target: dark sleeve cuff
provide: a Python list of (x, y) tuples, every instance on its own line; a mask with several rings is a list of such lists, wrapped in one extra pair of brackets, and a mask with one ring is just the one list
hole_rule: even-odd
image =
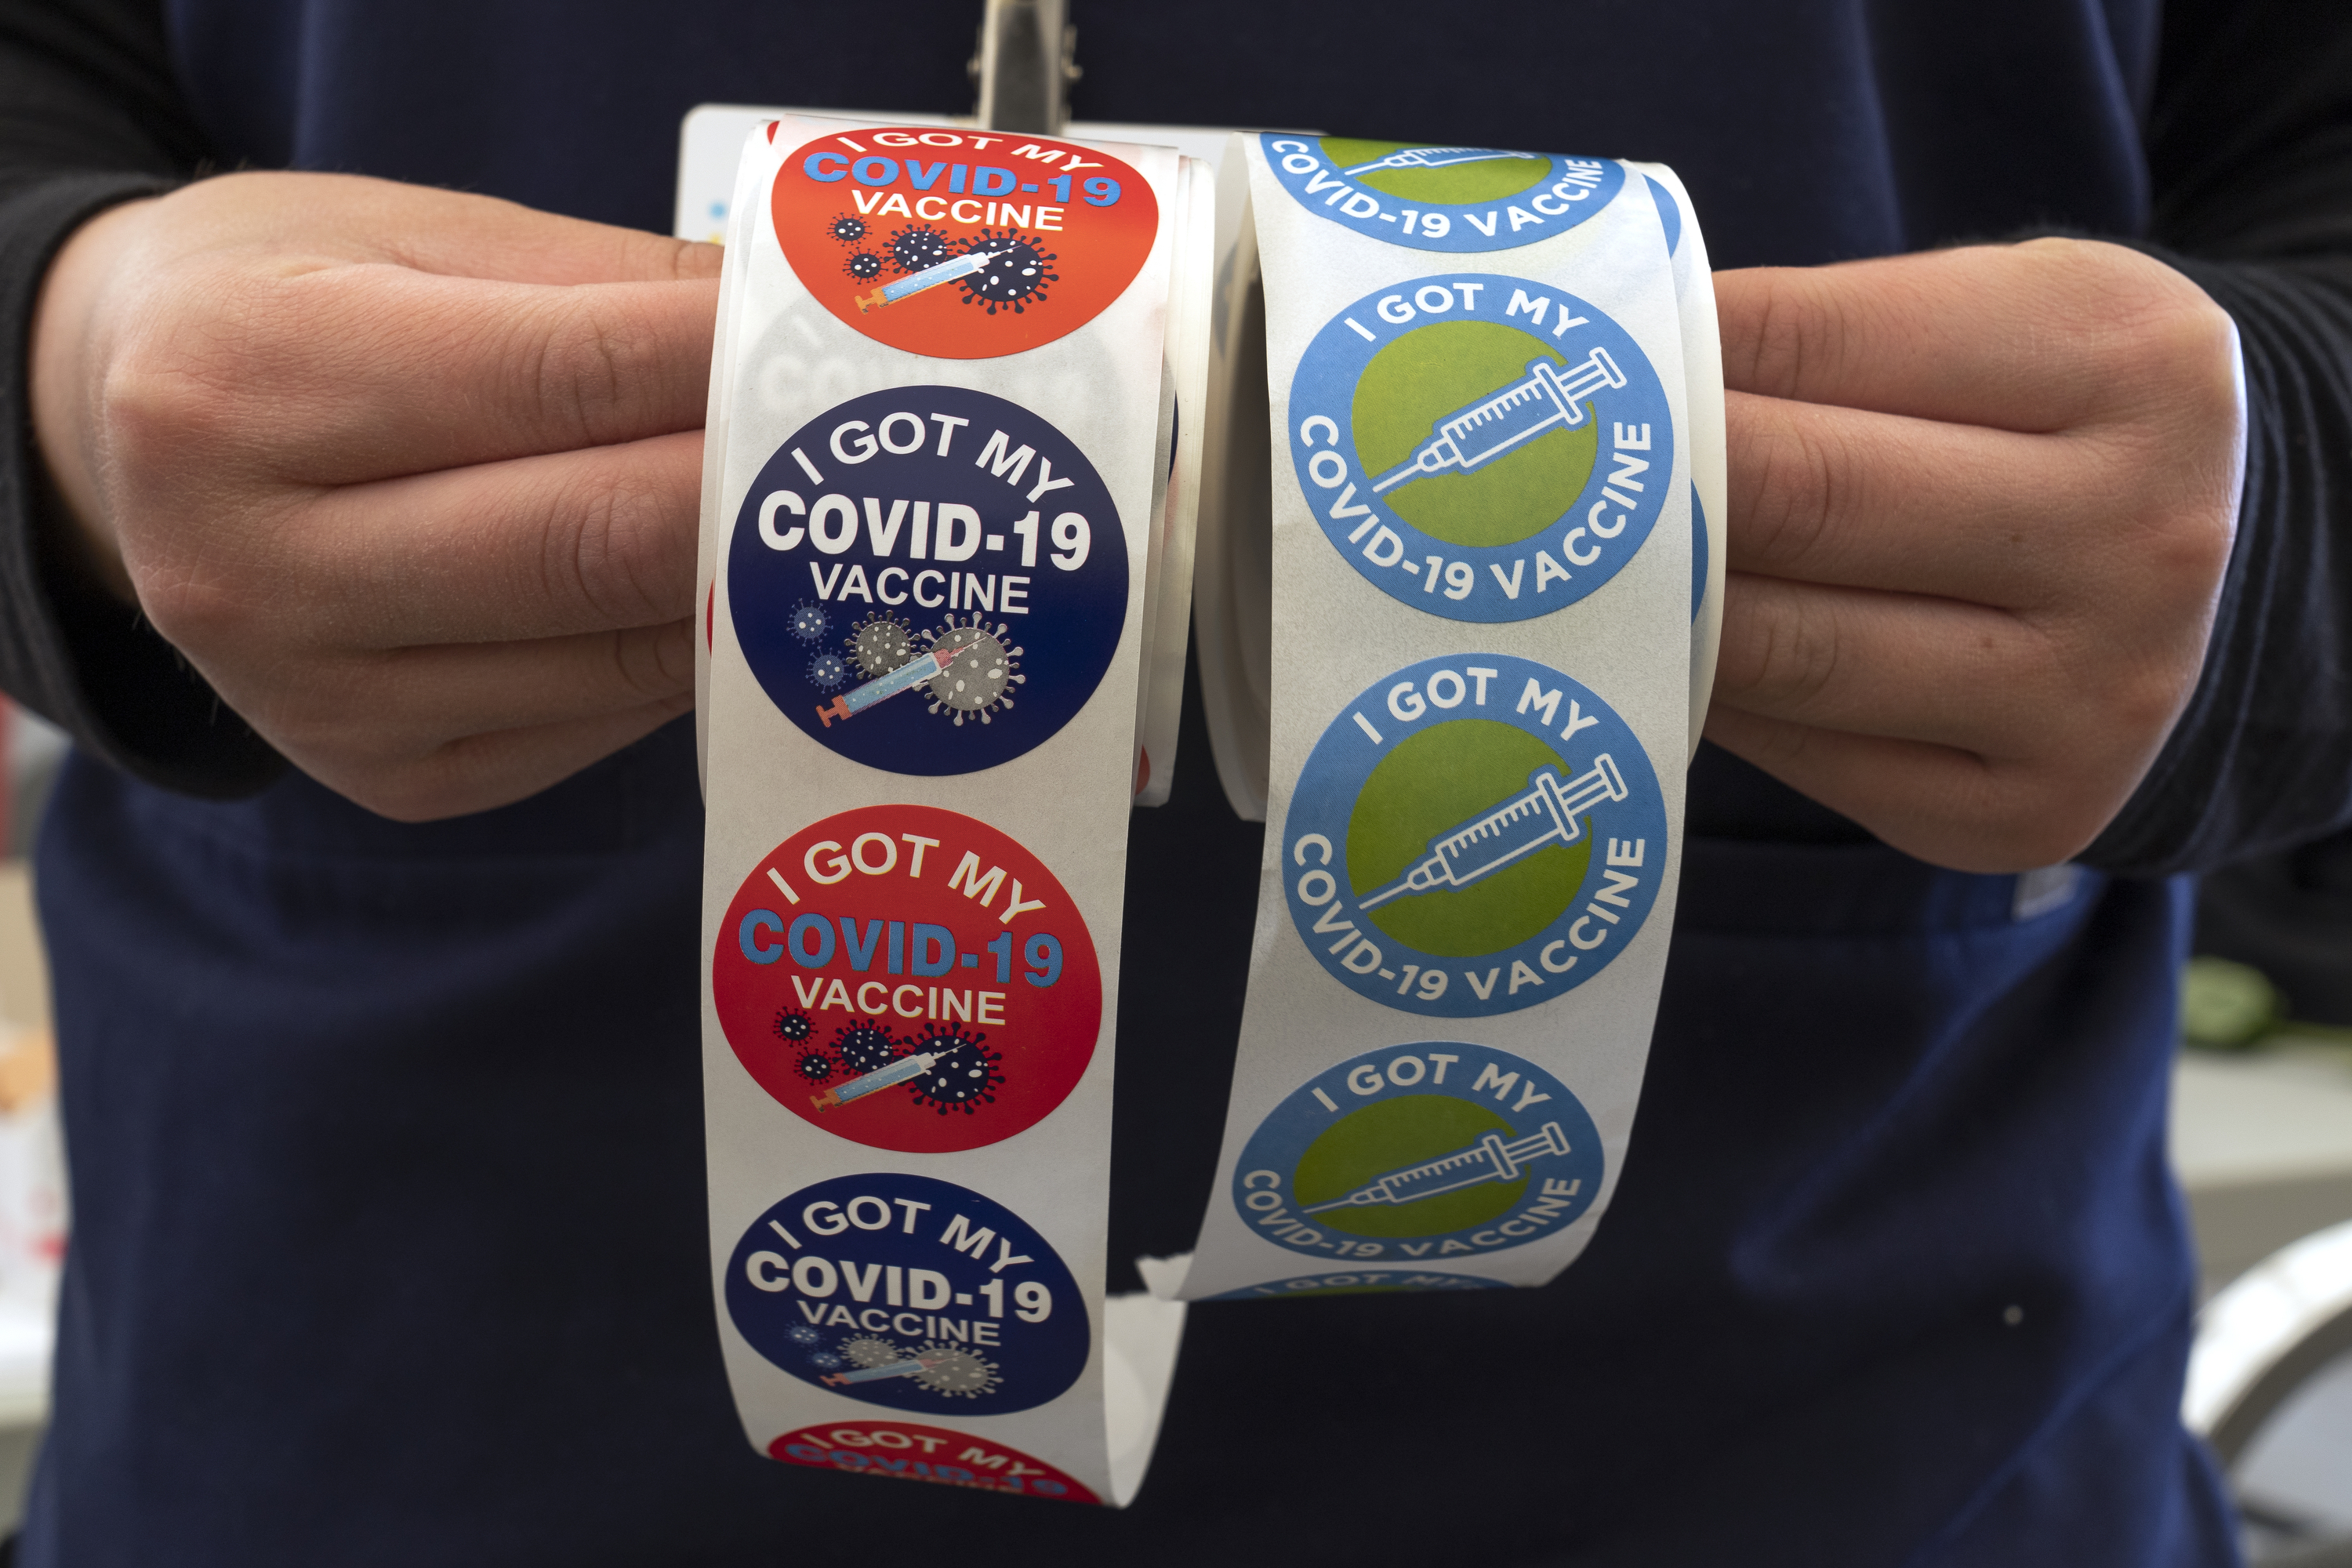
[(222, 799), (253, 794), (278, 778), (287, 764), (142, 618), (92, 579), (67, 543), (68, 527), (50, 496), (33, 437), (28, 393), (30, 325), (39, 284), (58, 247), (79, 225), (109, 206), (170, 189), (178, 182), (143, 174), (94, 174), (57, 177), (15, 187), (0, 202), (0, 335), (11, 352), (9, 375), (0, 379), (0, 408), (11, 437), (0, 447), (0, 688), (66, 730), (84, 749), (144, 780), (181, 793)]

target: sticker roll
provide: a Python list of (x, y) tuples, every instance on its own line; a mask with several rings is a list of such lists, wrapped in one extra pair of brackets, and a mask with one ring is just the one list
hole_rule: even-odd
[(1104, 1296), (1113, 1038), (1128, 811), (1166, 795), (1181, 695), (1207, 369), (1213, 175), (1170, 149), (789, 115), (753, 123), (734, 176), (708, 425), (700, 567), (705, 628), (698, 686), (706, 790), (704, 1055), (712, 1283), (728, 1376), (751, 1446), (781, 1462), (1065, 1501), (1123, 1504), (1142, 1478), (1173, 1359), (1181, 1306)]
[(1247, 1001), (1218, 1175), (1194, 1252), (1142, 1263), (1151, 1288), (1170, 1299), (1220, 1300), (1542, 1285), (1578, 1257), (1606, 1211), (1629, 1142), (1673, 923), (1686, 765), (1711, 682), (1721, 603), (1723, 447), (1720, 363), (1704, 247), (1687, 192), (1663, 166), (1526, 152), (1267, 132), (1235, 138), (1225, 169), (1247, 199), (1219, 318), (1195, 614), (1213, 749), (1234, 809), (1268, 824)]

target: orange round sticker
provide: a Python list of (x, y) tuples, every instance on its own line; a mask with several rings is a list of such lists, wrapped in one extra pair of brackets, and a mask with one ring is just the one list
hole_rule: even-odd
[(836, 133), (808, 142), (787, 159), (772, 186), (772, 216), (784, 256), (809, 291), (842, 321), (878, 342), (932, 357), (974, 359), (1011, 354), (1055, 341), (1089, 321), (1125, 290), (1147, 258), (1158, 228), (1157, 205), (1150, 186), (1135, 169), (1103, 151), (1050, 138), (911, 128)]

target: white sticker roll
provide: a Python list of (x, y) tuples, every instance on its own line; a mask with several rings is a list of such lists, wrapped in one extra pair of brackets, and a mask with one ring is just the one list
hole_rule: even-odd
[(704, 489), (705, 1072), (713, 1280), (728, 1373), (751, 1441), (777, 1459), (1034, 1496), (1123, 1503), (1139, 1481), (1171, 1364), (1181, 1308), (1103, 1296), (1111, 1082), (1128, 812), (1156, 766), (1138, 731), (1175, 733), (1200, 437), (1177, 412), (1202, 399), (1213, 189), (1208, 171), (1166, 149), (790, 117), (759, 125), (745, 145), (730, 211)]
[[(1237, 271), (1255, 257), (1264, 281), (1223, 301), (1229, 353), (1213, 429), (1228, 497), (1251, 489), (1256, 320), (1262, 319), (1271, 488), (1263, 591), (1252, 584), (1249, 496), (1220, 510), (1202, 539), (1201, 647), (1221, 773), (1244, 814), (1262, 798), (1267, 835), (1247, 1005), (1217, 1183), (1194, 1254), (1145, 1265), (1154, 1289), (1186, 1300), (1542, 1284), (1576, 1258), (1606, 1210), (1628, 1143), (1668, 947), (1680, 855), (1684, 772), (1711, 667), (1721, 552), (1706, 535), (1722, 516), (1719, 377), (1703, 255), (1687, 198), (1668, 173), (1603, 159), (1269, 133), (1242, 139), (1252, 209)], [(1713, 395), (1695, 405), (1685, 380), (1685, 338)], [(1252, 643), (1256, 591), (1269, 606), (1261, 677)]]

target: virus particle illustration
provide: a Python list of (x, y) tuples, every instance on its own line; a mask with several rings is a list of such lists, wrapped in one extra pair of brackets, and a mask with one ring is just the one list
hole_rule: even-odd
[(872, 1336), (856, 1336), (844, 1341), (839, 1347), (841, 1354), (849, 1363), (863, 1368), (890, 1364), (904, 1359), (904, 1353), (898, 1346), (890, 1341)]
[(854, 244), (865, 238), (868, 232), (868, 226), (861, 217), (843, 213), (827, 224), (826, 231), (830, 237), (844, 244)]
[(845, 683), (848, 674), (848, 666), (839, 656), (828, 651), (818, 653), (810, 659), (806, 668), (806, 675), (809, 681), (822, 690), (835, 690)]
[(790, 615), (789, 625), (792, 635), (803, 643), (814, 643), (824, 636), (830, 626), (830, 617), (821, 606), (803, 601), (794, 603)]
[(802, 1054), (794, 1063), (793, 1072), (809, 1083), (821, 1085), (830, 1080), (839, 1069), (834, 1059), (821, 1050), (809, 1050)]
[(856, 1076), (873, 1072), (887, 1065), (899, 1055), (898, 1043), (877, 1019), (861, 1019), (840, 1027), (831, 1049), (847, 1071)]
[(971, 716), (987, 724), (994, 714), (1013, 708), (1012, 687), (1026, 682), (1017, 665), (1024, 649), (1009, 646), (1009, 626), (1001, 623), (991, 632), (976, 614), (967, 626), (951, 615), (943, 627), (929, 634), (929, 651), (948, 650), (956, 655), (951, 665), (924, 685), (933, 700), (929, 712), (951, 714), (958, 727)]
[(819, 1331), (808, 1324), (797, 1324), (786, 1331), (786, 1338), (794, 1343), (803, 1346), (813, 1346), (821, 1342), (823, 1337)]
[(872, 251), (860, 251), (852, 254), (845, 259), (843, 269), (851, 278), (861, 280), (870, 280), (879, 276), (885, 266), (884, 258)]
[(927, 226), (900, 228), (893, 234), (888, 243), (889, 260), (901, 276), (917, 273), (949, 260), (954, 253), (950, 241), (939, 229)]
[(854, 625), (847, 641), (850, 658), (862, 677), (871, 679), (898, 669), (916, 657), (912, 625), (887, 611), (875, 611)]
[(944, 1395), (976, 1398), (999, 1387), (999, 1365), (961, 1346), (928, 1342), (913, 1358), (921, 1363), (921, 1369), (912, 1373), (913, 1380), (923, 1387)]
[(835, 1372), (846, 1364), (841, 1356), (831, 1352), (818, 1352), (811, 1354), (808, 1358), (812, 1364), (825, 1372)]
[(811, 1037), (814, 1027), (806, 1014), (796, 1008), (787, 1007), (779, 1012), (773, 1026), (778, 1037), (795, 1043), (804, 1042)]
[(941, 1116), (959, 1110), (968, 1115), (975, 1114), (981, 1105), (994, 1102), (994, 1089), (1003, 1084), (1002, 1052), (986, 1050), (982, 1044), (987, 1037), (950, 1026), (934, 1026), (908, 1043), (911, 1054), (935, 1053), (940, 1058), (929, 1070), (909, 1081), (908, 1088), (918, 1102), (933, 1105)]
[(992, 316), (1001, 309), (1024, 314), (1026, 306), (1045, 301), (1047, 284), (1059, 281), (1059, 274), (1051, 268), (1057, 257), (1043, 249), (1044, 239), (1009, 229), (999, 232), (987, 230), (966, 246), (969, 251), (989, 250), (992, 257), (983, 269), (962, 281), (965, 304), (983, 304)]

